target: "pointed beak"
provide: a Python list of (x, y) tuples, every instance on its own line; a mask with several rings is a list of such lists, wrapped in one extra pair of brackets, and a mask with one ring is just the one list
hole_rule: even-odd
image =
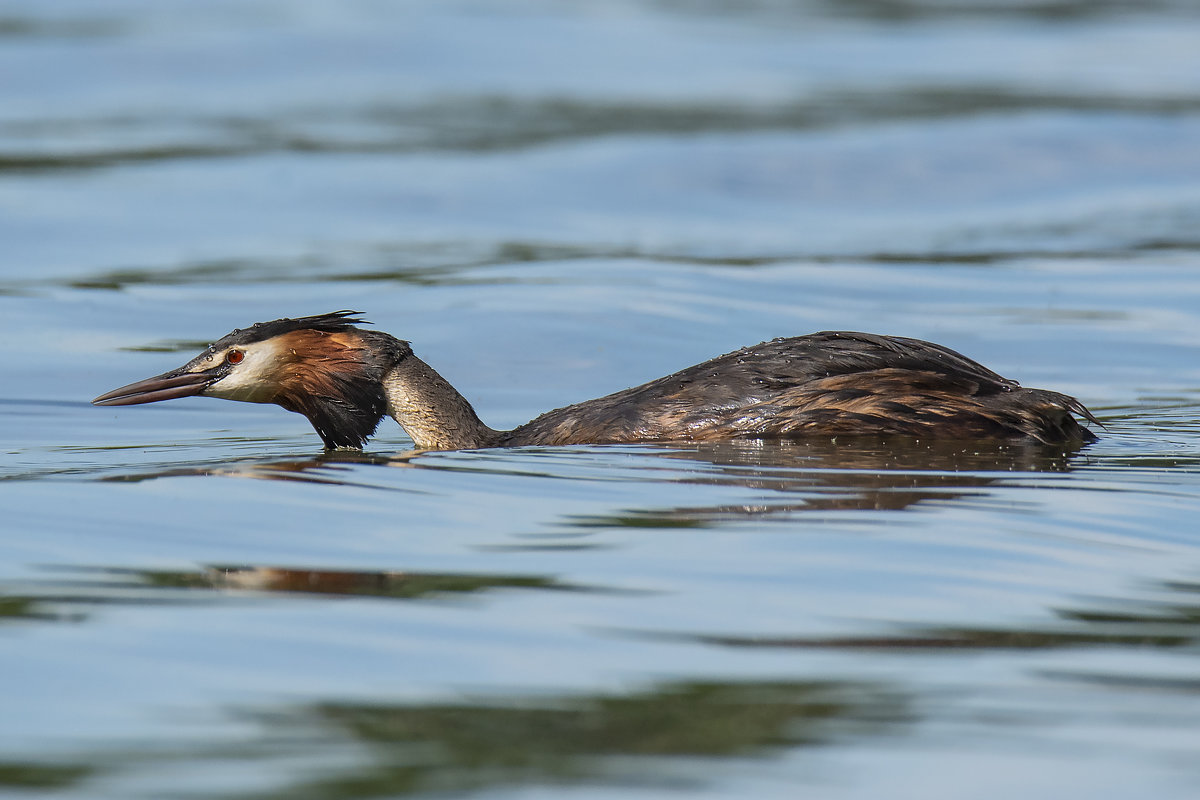
[(116, 406), (142, 404), (197, 395), (218, 378), (217, 369), (198, 372), (186, 372), (178, 369), (163, 374), (136, 382), (113, 390), (95, 398), (92, 403), (99, 406)]

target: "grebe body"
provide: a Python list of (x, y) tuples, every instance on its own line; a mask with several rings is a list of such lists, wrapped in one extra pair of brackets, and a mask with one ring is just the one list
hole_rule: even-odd
[(1096, 438), (1076, 417), (1099, 424), (1090, 411), (1073, 397), (1047, 390), (1026, 388), (943, 346), (915, 339), (851, 332), (825, 332), (774, 340), (738, 350), (639, 386), (546, 413), (511, 431), (494, 430), (481, 422), (470, 403), (430, 366), (415, 356), (409, 343), (381, 332), (361, 329), (359, 312), (341, 312), (261, 323), (230, 333), (179, 369), (108, 392), (92, 401), (98, 405), (130, 405), (196, 395), (274, 404), (307, 416), (327, 448), (362, 448), (385, 414), (395, 418), (420, 449), (439, 450), (548, 445), (749, 439), (798, 439), (815, 436), (886, 435), (967, 439), (1025, 439), (1051, 444), (1082, 443)]

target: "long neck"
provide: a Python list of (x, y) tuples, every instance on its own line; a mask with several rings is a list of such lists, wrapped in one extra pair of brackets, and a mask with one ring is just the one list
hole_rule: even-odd
[(481, 421), (468, 401), (431, 367), (411, 353), (394, 366), (384, 377), (383, 385), (388, 404), (388, 414), (399, 423), (413, 440), (418, 449), (433, 450), (470, 449), (494, 446), (499, 441), (501, 433), (488, 427)]

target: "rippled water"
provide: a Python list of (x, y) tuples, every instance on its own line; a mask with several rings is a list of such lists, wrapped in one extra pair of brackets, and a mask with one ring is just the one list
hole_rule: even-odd
[[(127, 2), (8, 3), (0, 20), (0, 579), (0, 792), (51, 798), (513, 796), (1194, 798), (1200, 790), (1200, 235), (1200, 17), (1192, 3), (900, 0), (725, 3)], [(99, 392), (175, 366), (233, 326), (355, 307), (444, 372), (496, 427), (653, 378), (748, 343), (823, 329), (869, 330), (941, 341), (1022, 382), (1076, 394), (1105, 421), (1099, 442), (1079, 450), (878, 440), (671, 447), (583, 447), (419, 454), (389, 420), (364, 454), (324, 454), (305, 419), (279, 409), (198, 399), (128, 409), (89, 406)]]

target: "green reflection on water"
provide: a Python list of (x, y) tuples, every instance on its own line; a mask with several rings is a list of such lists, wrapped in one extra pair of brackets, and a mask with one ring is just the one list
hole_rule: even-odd
[(19, 619), (30, 620), (44, 620), (59, 619), (63, 616), (53, 613), (41, 602), (33, 597), (15, 596), (0, 596), (0, 622)]
[(760, 757), (775, 748), (820, 745), (839, 733), (879, 733), (912, 719), (906, 701), (892, 688), (862, 683), (824, 681), (752, 683), (702, 682), (679, 683), (618, 695), (536, 698), (501, 698), (423, 705), (323, 703), (279, 714), (256, 715), (268, 728), (292, 731), (312, 727), (323, 742), (348, 738), (366, 745), (371, 757), (361, 768), (332, 775), (312, 775), (266, 797), (311, 798), (372, 798), (431, 791), (462, 791), (514, 784), (619, 782), (668, 784), (681, 788), (702, 782), (701, 771), (673, 769), (669, 757)]
[[(200, 116), (171, 122), (186, 124), (187, 132), (181, 136), (176, 125), (161, 133), (162, 118), (154, 115), (83, 121), (81, 132), (111, 134), (115, 130), (148, 144), (80, 147), (47, 153), (39, 146), (0, 152), (0, 173), (35, 173), (100, 169), (129, 164), (260, 156), (276, 153), (376, 155), (439, 152), (486, 152), (522, 149), (559, 142), (630, 134), (669, 136), (710, 132), (806, 131), (845, 125), (1039, 111), (1104, 112), (1155, 114), (1194, 113), (1200, 106), (1200, 98), (1183, 93), (1158, 95), (1056, 91), (1027, 91), (990, 83), (888, 87), (877, 90), (834, 90), (773, 103), (742, 103), (725, 101), (655, 102), (613, 102), (562, 97), (519, 98), (487, 94), (413, 103), (368, 103), (291, 112), (271, 109), (272, 117)], [(30, 140), (37, 135), (37, 127), (8, 124), (0, 129)], [(327, 125), (330, 116), (342, 122), (336, 129)]]
[(959, 650), (1040, 650), (1089, 647), (1154, 648), (1164, 649), (1191, 648), (1200, 643), (1200, 582), (1164, 581), (1154, 585), (1156, 590), (1168, 594), (1170, 599), (1149, 601), (1127, 598), (1092, 598), (1087, 606), (1053, 609), (1054, 615), (1067, 624), (1020, 627), (999, 627), (912, 626), (877, 635), (857, 635), (825, 637), (747, 636), (736, 634), (695, 635), (664, 632), (628, 631), (628, 635), (638, 638), (671, 639), (738, 648), (779, 648), (802, 649), (948, 651)]
[(88, 765), (18, 763), (14, 762), (0, 762), (0, 786), (15, 789), (27, 789), (46, 790), (62, 788), (74, 785), (96, 772), (96, 767)]
[[(79, 784), (92, 777), (118, 777), (129, 770), (176, 769), (182, 763), (241, 771), (253, 763), (256, 786), (272, 786), (264, 790), (191, 788), (195, 795), (266, 799), (345, 800), (547, 784), (657, 785), (681, 790), (710, 780), (713, 769), (696, 769), (695, 758), (763, 758), (785, 748), (821, 746), (848, 736), (876, 736), (904, 730), (916, 718), (909, 699), (892, 686), (880, 683), (818, 680), (746, 682), (703, 681), (670, 683), (622, 693), (540, 696), (487, 696), (416, 704), (322, 702), (272, 709), (242, 709), (231, 712), (235, 718), (258, 728), (258, 734), (234, 747), (218, 740), (181, 747), (158, 743), (82, 755), (62, 764), (0, 762), (0, 787), (51, 789)], [(358, 754), (357, 764), (347, 764), (346, 753)]]

